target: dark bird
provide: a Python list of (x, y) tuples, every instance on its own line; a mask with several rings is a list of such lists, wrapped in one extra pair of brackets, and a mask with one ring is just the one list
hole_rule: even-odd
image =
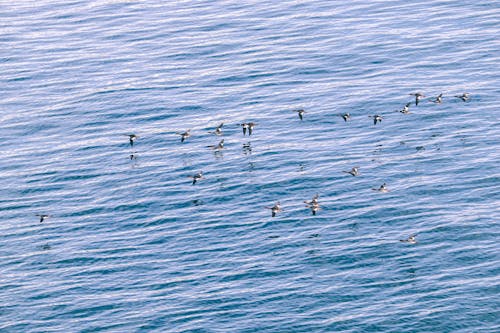
[(411, 244), (415, 244), (417, 243), (416, 239), (416, 235), (418, 234), (412, 234), (414, 235), (410, 235), (407, 239), (401, 239), (400, 242), (406, 242)]
[(424, 97), (426, 96), (419, 92), (415, 93), (408, 94), (411, 95), (415, 96), (415, 104), (418, 105), (419, 101)]
[(315, 194), (312, 198), (311, 201), (305, 201), (303, 202), (309, 205), (311, 205), (318, 204), (319, 194)]
[(406, 114), (410, 114), (409, 108), (411, 104), (412, 103), (408, 103), (402, 108), (404, 109), (398, 110), (400, 113)]
[(223, 134), (222, 131), (223, 123), (221, 123), (216, 127), (215, 131), (210, 132), (208, 133), (214, 134), (218, 136)]
[(124, 135), (129, 137), (129, 142), (131, 146), (133, 146), (135, 141), (139, 136), (138, 136), (134, 134), (126, 134)]
[(387, 187), (386, 183), (384, 183), (378, 188), (372, 188), (372, 190), (382, 192), (387, 192), (389, 191)]
[(350, 113), (342, 113), (344, 114), (340, 114), (340, 115), (344, 120), (346, 122), (351, 119)]
[(442, 96), (443, 94), (442, 93), (440, 94), (433, 100), (430, 101), (437, 104), (441, 104), (442, 102)]
[(191, 178), (193, 179), (192, 184), (193, 185), (198, 181), (204, 178), (202, 172), (203, 171), (201, 171), (196, 174), (190, 177)]
[(299, 110), (295, 110), (293, 111), (297, 112), (300, 119), (301, 120), (303, 120), (303, 116), (305, 112), (306, 114), (306, 111), (302, 109), (297, 109)]
[(36, 216), (40, 217), (40, 218), (39, 222), (42, 223), (45, 219), (50, 217), (50, 215), (44, 214), (36, 214)]
[(188, 138), (190, 137), (190, 129), (186, 130), (188, 131), (182, 132), (177, 132), (178, 135), (181, 135), (181, 142), (183, 142)]
[(321, 209), (321, 206), (320, 208), (319, 203), (315, 202), (317, 203), (313, 203), (306, 205), (306, 207), (311, 209), (312, 215), (316, 215), (317, 211)]
[(275, 217), (277, 213), (282, 211), (282, 209), (279, 201), (272, 207), (266, 207), (267, 209), (271, 209), (272, 217)]
[(470, 94), (468, 93), (464, 93), (461, 95), (455, 95), (454, 97), (460, 98), (461, 100), (465, 102), (469, 100), (470, 96)]
[(242, 124), (238, 124), (242, 127), (243, 133), (244, 137), (246, 134), (246, 132), (248, 128), (248, 124), (246, 123), (240, 123)]
[(224, 139), (223, 139), (216, 145), (215, 145), (206, 146), (214, 150), (222, 150), (224, 147)]
[(345, 173), (351, 174), (353, 176), (358, 176), (359, 174), (359, 167), (354, 167), (349, 171), (342, 171)]
[(252, 135), (252, 134), (254, 127), (256, 124), (252, 122), (248, 123), (247, 122), (248, 130), (248, 134), (249, 136)]
[(376, 126), (377, 122), (381, 122), (383, 118), (383, 117), (379, 115), (375, 115), (373, 116), (368, 116), (372, 118), (373, 118), (374, 122), (374, 126), (375, 124)]

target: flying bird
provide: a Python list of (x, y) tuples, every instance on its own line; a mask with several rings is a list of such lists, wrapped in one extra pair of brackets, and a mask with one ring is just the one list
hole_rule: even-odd
[(372, 188), (372, 190), (382, 192), (387, 192), (389, 191), (387, 187), (386, 183), (384, 183), (378, 188)]
[(40, 221), (40, 223), (44, 222), (45, 219), (50, 217), (50, 215), (44, 214), (36, 214), (36, 216), (40, 217), (39, 223)]
[(454, 97), (460, 98), (461, 100), (465, 102), (469, 100), (470, 96), (470, 94), (468, 93), (464, 93), (461, 95), (455, 95)]
[(359, 167), (354, 167), (349, 171), (342, 171), (345, 173), (351, 174), (353, 176), (358, 176), (359, 174)]
[(415, 96), (415, 105), (418, 105), (419, 101), (424, 97), (426, 96), (419, 92), (415, 93), (408, 94), (411, 95)]
[(412, 103), (408, 103), (402, 108), (404, 109), (398, 110), (400, 113), (406, 114), (410, 114), (409, 108), (411, 104)]
[(312, 198), (311, 201), (305, 201), (303, 202), (309, 205), (311, 205), (318, 204), (319, 194), (315, 194)]
[(295, 110), (293, 111), (297, 112), (300, 119), (301, 120), (303, 120), (303, 116), (305, 112), (306, 114), (306, 111), (302, 109), (297, 109), (299, 110)]
[(438, 95), (435, 99), (430, 101), (431, 102), (438, 104), (441, 104), (442, 102), (442, 96), (443, 94), (442, 93)]
[(192, 184), (192, 185), (196, 184), (196, 182), (204, 178), (203, 175), (202, 171), (199, 171), (198, 173), (192, 176), (189, 177), (193, 179)]
[(248, 123), (247, 122), (248, 130), (248, 135), (251, 136), (253, 131), (254, 127), (256, 124), (252, 122)]
[(223, 134), (222, 131), (223, 123), (221, 123), (216, 127), (215, 131), (212, 131), (208, 133), (214, 134), (218, 136)]
[(417, 243), (416, 238), (417, 234), (412, 234), (414, 235), (410, 235), (407, 239), (401, 239), (400, 242), (404, 242), (412, 244), (416, 244)]
[(138, 136), (134, 134), (126, 134), (124, 135), (129, 137), (129, 140), (130, 146), (133, 146), (135, 141), (139, 136)]
[(378, 115), (373, 115), (375, 116), (370, 116), (368, 117), (373, 118), (374, 122), (374, 126), (375, 124), (376, 126), (377, 122), (381, 122), (383, 118), (382, 116)]
[(224, 139), (223, 139), (216, 145), (214, 145), (206, 146), (214, 150), (217, 150), (218, 151), (223, 149), (224, 147)]
[(277, 213), (282, 211), (282, 209), (279, 201), (272, 207), (266, 207), (267, 209), (271, 209), (272, 217), (275, 217)]
[(350, 113), (342, 113), (344, 114), (340, 114), (340, 115), (344, 120), (346, 122), (351, 119)]
[(182, 132), (177, 132), (178, 135), (181, 135), (181, 142), (183, 142), (188, 138), (190, 137), (190, 129), (186, 130), (188, 131)]
[(316, 215), (317, 211), (321, 209), (321, 206), (320, 208), (319, 203), (314, 203), (306, 205), (306, 207), (311, 209), (312, 215)]

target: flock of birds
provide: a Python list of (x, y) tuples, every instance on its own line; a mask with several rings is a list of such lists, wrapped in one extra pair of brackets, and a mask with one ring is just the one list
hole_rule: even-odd
[[(408, 94), (415, 97), (415, 101), (406, 103), (402, 109), (395, 111), (404, 114), (410, 114), (410, 106), (414, 103), (416, 107), (426, 96), (418, 91), (417, 93)], [(319, 194), (315, 194), (310, 201), (303, 201), (311, 211), (312, 215), (316, 215), (321, 208), (319, 202)], [(251, 136), (257, 123), (251, 122), (237, 124), (242, 127), (243, 135)], [(272, 206), (264, 208), (271, 210), (271, 216), (274, 217), (279, 213), (283, 211), (282, 207), (279, 201)], [(200, 171), (190, 177), (193, 185), (204, 179), (203, 172)], [(182, 144), (191, 136), (191, 130), (189, 129), (184, 132), (176, 132), (179, 136)], [(206, 146), (216, 152), (219, 152), (224, 149), (224, 138), (216, 145)], [(417, 233), (410, 235), (408, 238), (399, 240), (402, 242), (413, 244), (417, 243), (416, 237)], [(355, 177), (360, 175), (358, 166), (354, 166), (351, 170), (341, 171)], [(218, 136), (223, 136), (222, 128), (225, 123), (220, 123), (214, 130), (209, 132)], [(389, 191), (386, 183), (384, 183), (377, 188), (372, 188), (373, 191), (384, 193)], [(437, 104), (441, 104), (443, 100), (443, 93), (427, 101)], [(135, 134), (127, 134), (130, 146), (133, 147), (135, 142), (139, 137)], [(378, 114), (368, 116), (373, 119), (373, 125), (382, 122), (383, 117)], [(470, 97), (469, 93), (453, 96), (465, 102), (469, 101)], [(304, 119), (305, 109), (292, 110), (297, 113), (301, 121)], [(36, 214), (39, 218), (40, 224), (52, 215), (46, 214)], [(351, 121), (351, 117), (350, 113), (339, 114), (345, 122)], [(135, 155), (131, 154), (129, 159), (136, 159)]]

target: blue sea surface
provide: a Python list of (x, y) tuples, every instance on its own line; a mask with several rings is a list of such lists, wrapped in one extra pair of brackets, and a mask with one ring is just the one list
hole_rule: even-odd
[[(498, 1), (405, 0), (347, 1), (38, 1), (4, 1), (0, 5), (0, 126), (2, 142), (0, 206), (0, 332), (461, 332), (500, 332), (500, 119), (500, 5)], [(426, 96), (406, 114), (398, 113), (417, 91)], [(306, 204), (317, 192), (321, 208), (314, 217)], [(241, 123), (255, 122), (252, 135), (243, 135)], [(283, 209), (272, 218), (270, 207), (279, 201)], [(344, 172), (358, 165), (360, 175), (355, 177)], [(182, 143), (178, 134), (190, 129), (191, 136)], [(192, 185), (192, 176), (201, 170), (204, 178)], [(417, 244), (399, 241), (416, 233)], [(223, 137), (210, 133), (222, 122)], [(386, 182), (389, 192), (373, 191)], [(372, 124), (375, 114), (383, 116), (382, 123)], [(224, 138), (224, 149), (210, 147)], [(132, 148), (127, 134), (138, 135)], [(465, 103), (454, 95), (471, 94)], [(430, 103), (441, 92), (443, 103)], [(40, 224), (38, 214), (51, 215)], [(295, 109), (306, 110), (301, 121)], [(350, 113), (351, 119), (345, 123), (342, 113)]]

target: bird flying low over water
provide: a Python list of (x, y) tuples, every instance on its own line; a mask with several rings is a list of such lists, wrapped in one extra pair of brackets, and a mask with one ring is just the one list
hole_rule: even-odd
[(224, 124), (222, 123), (221, 123), (216, 127), (215, 131), (212, 131), (208, 133), (214, 134), (218, 136), (223, 134), (222, 132), (222, 128)]
[(410, 235), (407, 239), (401, 239), (400, 242), (404, 242), (412, 244), (416, 244), (417, 243), (416, 238), (417, 234), (412, 234), (414, 235)]
[(303, 202), (309, 205), (318, 204), (319, 194), (315, 194), (312, 198), (311, 201), (307, 201), (307, 200)]
[(223, 139), (216, 145), (215, 145), (206, 146), (214, 150), (220, 150), (224, 148), (224, 139)]
[(139, 136), (138, 136), (134, 134), (126, 134), (124, 135), (129, 137), (129, 140), (130, 146), (133, 146), (135, 141)]
[(275, 217), (277, 213), (282, 211), (282, 209), (279, 201), (272, 207), (266, 207), (267, 209), (271, 209), (272, 217)]
[(188, 131), (182, 132), (175, 132), (179, 135), (181, 135), (181, 142), (183, 142), (188, 138), (190, 137), (190, 129), (186, 130)]
[(359, 167), (354, 167), (349, 171), (342, 171), (345, 173), (351, 174), (353, 176), (358, 176), (359, 174)]
[(321, 209), (322, 208), (318, 205), (320, 204), (316, 202), (316, 203), (307, 204), (306, 207), (310, 209), (311, 209), (312, 215), (316, 215), (317, 211)]
[(197, 181), (204, 179), (202, 171), (199, 171), (198, 173), (192, 176), (189, 177), (193, 179), (192, 184), (192, 185), (196, 184)]
[(370, 116), (368, 117), (373, 118), (374, 122), (374, 126), (375, 124), (376, 126), (377, 122), (381, 122), (383, 118), (382, 116), (378, 115), (373, 115), (375, 116)]
[(387, 187), (386, 183), (384, 183), (378, 188), (372, 188), (372, 190), (380, 192), (387, 192), (389, 191)]
[(442, 96), (443, 94), (442, 93), (440, 94), (434, 99), (429, 102), (432, 102), (437, 104), (441, 104), (442, 102)]
[(409, 108), (411, 104), (412, 103), (408, 103), (402, 108), (404, 109), (398, 110), (400, 113), (406, 114), (410, 114)]
[(45, 219), (50, 217), (50, 215), (44, 214), (36, 214), (36, 216), (40, 217), (40, 218), (39, 222), (42, 223)]
[(306, 207), (310, 209), (313, 215), (316, 215), (316, 212), (321, 209), (319, 205), (318, 198), (319, 200), (319, 194), (316, 194), (312, 197), (311, 201), (304, 201), (305, 204), (306, 202)]
[(252, 122), (248, 122), (250, 123), (247, 123), (248, 129), (248, 134), (249, 136), (252, 135), (253, 130), (255, 125), (256, 124)]
[(419, 92), (415, 93), (408, 94), (411, 95), (415, 96), (415, 105), (418, 105), (419, 101), (424, 97), (426, 96)]
[(249, 136), (252, 135), (253, 130), (256, 124), (252, 122), (248, 122), (250, 123), (242, 123), (238, 125), (242, 126), (243, 134), (245, 136), (248, 129), (248, 134)]
[(470, 95), (469, 93), (464, 93), (461, 95), (455, 95), (454, 97), (460, 98), (462, 101), (466, 102), (468, 99), (469, 101)]
[(344, 120), (346, 122), (351, 119), (350, 113), (342, 113), (344, 114), (340, 114), (340, 115)]
[(303, 116), (305, 112), (306, 114), (306, 111), (302, 109), (298, 109), (293, 111), (297, 112), (300, 119), (301, 120), (303, 120)]
[(240, 123), (242, 124), (238, 124), (242, 127), (243, 133), (243, 135), (246, 135), (246, 132), (248, 127), (247, 123)]

